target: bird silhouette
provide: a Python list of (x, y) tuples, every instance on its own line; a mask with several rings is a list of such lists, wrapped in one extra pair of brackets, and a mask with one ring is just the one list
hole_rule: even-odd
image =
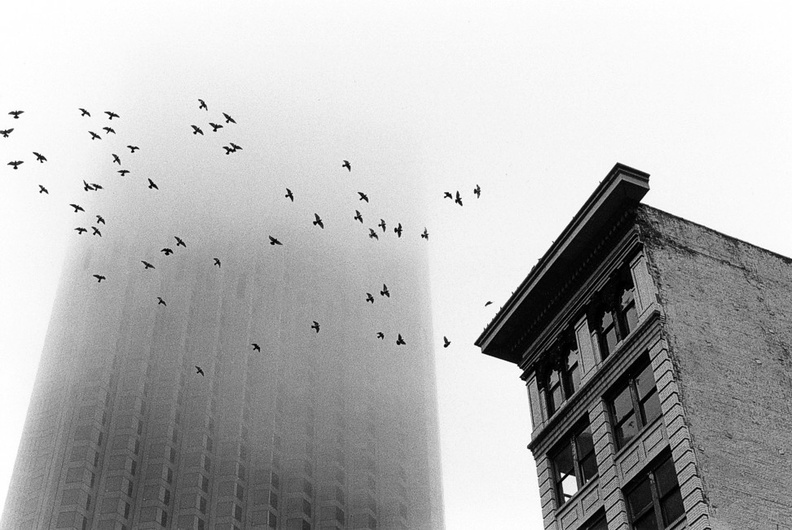
[(380, 292), (381, 296), (391, 297), (390, 296), (389, 291), (386, 285), (384, 283), (381, 291)]
[(90, 133), (92, 141), (93, 140), (97, 139), (101, 140), (102, 138), (101, 136), (96, 133), (92, 131), (87, 131)]
[(208, 111), (208, 108), (204, 100), (199, 98), (198, 100), (199, 102), (199, 110), (202, 109)]
[(384, 333), (382, 332), (377, 332), (376, 336), (380, 339), (384, 339)]
[(166, 247), (166, 248), (161, 249), (161, 252), (167, 256), (173, 253), (173, 250), (169, 248)]
[(282, 245), (282, 243), (277, 239), (272, 236), (268, 236), (270, 241), (270, 245)]
[(394, 231), (400, 239), (401, 235), (402, 237), (402, 227), (401, 223), (398, 223), (398, 225), (395, 229), (394, 227)]
[(342, 167), (343, 167), (347, 168), (350, 173), (351, 171), (351, 165), (349, 161), (347, 160), (343, 160)]
[(191, 126), (193, 130), (193, 134), (199, 134), (204, 135), (203, 131), (197, 126), (195, 125), (191, 125)]
[(318, 322), (317, 321), (313, 321), (313, 324), (311, 325), (311, 329), (313, 329), (318, 333), (320, 329), (320, 326)]
[(166, 302), (160, 297), (159, 296), (157, 297), (158, 301), (158, 305), (162, 305), (167, 306)]
[(121, 165), (120, 157), (116, 154), (112, 154), (113, 160), (113, 162), (119, 164), (117, 165)]
[(13, 116), (15, 118), (13, 119), (18, 119), (20, 114), (21, 114), (25, 111), (18, 110), (16, 110), (8, 113), (8, 114)]
[(100, 215), (96, 215), (97, 220), (97, 224), (101, 223), (102, 224), (106, 224), (104, 218)]
[(318, 225), (319, 227), (323, 229), (324, 227), (322, 220), (319, 215), (315, 213), (315, 219), (312, 224), (314, 225)]
[(218, 266), (220, 269), (221, 265), (221, 262), (217, 257), (213, 258), (214, 262), (214, 265)]
[(141, 149), (137, 146), (129, 145), (126, 146), (130, 149), (131, 153), (134, 153), (135, 151)]
[(372, 294), (367, 292), (366, 295), (366, 301), (369, 302), (373, 304), (374, 302), (374, 298)]
[(293, 203), (294, 200), (294, 197), (292, 191), (288, 188), (286, 188), (286, 193), (285, 197), (290, 199)]
[(83, 108), (81, 108), (77, 109), (81, 111), (81, 118), (82, 116), (86, 116), (90, 117), (91, 116), (90, 112)]
[(369, 237), (375, 239), (379, 239), (377, 234), (372, 227), (371, 229), (370, 227)]
[(486, 307), (492, 304), (494, 302), (490, 301), (488, 301), (483, 305)]
[(130, 173), (130, 170), (124, 169), (120, 169), (122, 170), (118, 170), (118, 172), (122, 177), (128, 175), (126, 174)]
[(463, 205), (460, 193), (458, 192), (460, 191), (456, 191), (456, 197), (454, 201), (455, 203), (460, 205), (461, 206)]
[(225, 150), (225, 154), (228, 155), (232, 153), (234, 151), (233, 148), (232, 148), (228, 146), (223, 146), (221, 147)]
[(477, 198), (480, 198), (481, 190), (479, 185), (477, 183), (473, 191)]
[(377, 225), (382, 228), (383, 232), (387, 231), (386, 230), (386, 224), (384, 220), (385, 219), (381, 219), (380, 223)]
[(396, 345), (406, 345), (406, 343), (400, 334), (398, 334)]
[(48, 190), (42, 185), (39, 185), (40, 191), (39, 189), (39, 193), (44, 193), (49, 194)]
[(116, 133), (113, 128), (109, 127), (103, 127), (103, 130), (108, 134), (113, 133), (111, 134), (116, 134)]
[(443, 197), (444, 198), (448, 198), (453, 200), (453, 196), (451, 192), (445, 191)]
[(203, 376), (205, 375), (204, 372), (199, 366), (195, 365), (196, 370), (196, 374), (199, 374)]
[(148, 179), (148, 189), (157, 189), (158, 191), (158, 187), (149, 177)]
[(225, 123), (232, 123), (236, 124), (235, 120), (230, 116), (226, 113), (224, 112), (222, 113), (226, 120)]
[(363, 219), (360, 212), (357, 210), (355, 210), (356, 214), (354, 217), (354, 219), (359, 221), (362, 225), (363, 222)]
[(1, 135), (6, 138), (8, 138), (10, 134), (14, 129), (12, 128), (10, 129), (0, 130), (0, 135)]
[(94, 191), (97, 191), (104, 188), (100, 185), (96, 183), (91, 183), (91, 185)]
[(144, 264), (144, 270), (151, 269), (155, 269), (155, 266), (148, 262), (143, 260), (140, 262)]
[(220, 128), (223, 128), (223, 125), (217, 124), (210, 122), (210, 126), (213, 128), (213, 132), (217, 132)]
[(108, 115), (108, 119), (111, 120), (115, 117), (116, 118), (120, 118), (120, 116), (114, 112), (110, 111), (104, 111), (104, 113)]
[(176, 236), (174, 236), (177, 242), (177, 246), (181, 246), (186, 248), (186, 244), (184, 242), (180, 237)]
[(363, 200), (367, 202), (367, 203), (369, 202), (369, 198), (368, 197), (365, 193), (361, 192), (357, 192), (359, 195), (359, 200)]
[(7, 164), (13, 166), (13, 169), (16, 170), (19, 168), (17, 167), (25, 162), (22, 161), (12, 161)]
[(89, 191), (93, 190), (93, 189), (92, 185), (91, 185), (84, 180), (83, 179), (84, 187), (84, 191)]
[(240, 146), (232, 142), (230, 142), (230, 145), (234, 153), (235, 152), (238, 150), (242, 150), (244, 149)]
[(443, 347), (446, 348), (452, 343), (446, 338), (448, 337), (444, 336), (443, 339), (444, 342)]
[(37, 161), (38, 161), (41, 163), (47, 161), (46, 157), (37, 152), (33, 152), (33, 153), (36, 157)]
[(82, 235), (82, 233), (86, 233), (87, 231), (87, 229), (83, 227), (76, 227), (74, 230), (78, 232), (78, 235)]
[(426, 228), (425, 228), (422, 234), (421, 233), (421, 237), (427, 240), (429, 239), (429, 234)]
[(91, 226), (93, 233), (92, 235), (97, 235), (100, 237), (102, 237), (102, 235), (98, 228), (93, 226)]
[(101, 283), (102, 280), (106, 280), (106, 277), (102, 275), (96, 274), (94, 274), (93, 277), (97, 278), (98, 283)]
[(251, 346), (252, 346), (254, 351), (259, 351), (260, 353), (261, 349), (260, 346), (256, 343), (252, 343)]
[(74, 204), (73, 203), (69, 205), (74, 208), (74, 213), (76, 213), (80, 211), (85, 211), (80, 205)]

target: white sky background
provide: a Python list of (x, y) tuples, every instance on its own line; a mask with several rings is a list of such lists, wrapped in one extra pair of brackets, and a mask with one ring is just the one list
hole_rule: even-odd
[[(0, 53), (0, 129), (16, 127), (10, 138), (0, 138), (0, 380), (0, 503), (3, 507), (67, 242), (75, 236), (67, 200), (37, 194), (38, 183), (46, 181), (51, 189), (73, 176), (56, 133), (77, 122), (79, 106), (97, 113), (114, 108), (125, 118), (148, 112), (134, 104), (157, 95), (197, 105), (198, 96), (210, 101), (256, 97), (270, 113), (344, 138), (346, 149), (329, 165), (367, 157), (355, 151), (355, 138), (371, 132), (344, 129), (347, 123), (379, 123), (383, 137), (419, 145), (420, 172), (414, 176), (426, 193), (437, 367), (446, 528), (542, 528), (534, 464), (526, 446), (530, 438), (527, 397), (516, 366), (481, 355), (473, 342), (616, 161), (652, 174), (645, 203), (779, 253), (792, 257), (792, 43), (789, 14), (781, 3), (735, 7), (719, 3), (645, 5), (632, 2), (527, 3), (523, 2), (290, 2), (288, 8), (274, 2), (27, 2), (0, 7), (4, 43)], [(442, 191), (461, 190), (463, 208), (442, 199)], [(51, 159), (42, 165), (33, 161), (32, 149)], [(5, 163), (16, 158), (26, 160), (17, 172)], [(26, 111), (18, 121), (5, 114), (18, 108)], [(445, 334), (453, 341), (448, 350), (439, 347)], [(481, 200), (471, 196), (475, 183), (482, 187)]]

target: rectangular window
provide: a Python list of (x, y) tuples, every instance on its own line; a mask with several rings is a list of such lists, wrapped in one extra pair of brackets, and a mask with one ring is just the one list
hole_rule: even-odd
[(587, 422), (579, 427), (565, 440), (561, 444), (551, 456), (551, 460), (553, 464), (557, 500), (559, 506), (563, 504), (573, 496), (597, 474), (597, 467), (592, 434), (590, 426)]
[(589, 318), (596, 333), (602, 359), (607, 358), (616, 348), (619, 342), (623, 340), (637, 327), (638, 317), (635, 302), (635, 290), (629, 268), (624, 268), (616, 273), (610, 283), (605, 287), (594, 305), (595, 309), (589, 314)]
[(548, 368), (544, 380), (544, 385), (548, 414), (552, 416), (558, 410), (565, 400), (571, 397), (580, 386), (580, 354), (574, 333), (567, 332), (558, 343), (548, 354), (552, 364)]
[(629, 374), (627, 379), (616, 391), (610, 401), (610, 408), (617, 448), (621, 448), (638, 434), (640, 430), (661, 415), (661, 410), (659, 397), (656, 387), (651, 364), (645, 359), (638, 369), (633, 369)]
[(654, 463), (625, 489), (624, 495), (628, 508), (628, 513), (631, 523), (636, 530), (651, 529), (664, 529), (669, 527), (684, 516), (684, 508), (676, 474), (670, 453)]

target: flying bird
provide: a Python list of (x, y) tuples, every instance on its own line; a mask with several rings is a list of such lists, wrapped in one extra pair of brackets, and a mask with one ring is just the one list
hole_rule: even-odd
[(84, 187), (84, 191), (89, 191), (93, 190), (93, 187), (88, 183), (84, 180), (83, 179)]
[(322, 220), (319, 215), (315, 213), (315, 219), (312, 224), (314, 225), (318, 225), (319, 227), (323, 229), (324, 227)]
[(233, 148), (232, 148), (228, 146), (223, 146), (221, 147), (225, 150), (225, 154), (228, 155), (232, 153), (234, 151)]
[(166, 247), (166, 248), (161, 249), (161, 252), (165, 254), (167, 256), (173, 253), (173, 250), (169, 248)]
[(176, 236), (174, 236), (177, 242), (177, 246), (181, 246), (186, 248), (186, 244), (184, 242), (180, 237)]
[(351, 171), (351, 165), (349, 161), (347, 160), (343, 160), (342, 167), (343, 167), (347, 168), (350, 173)]
[(91, 116), (90, 112), (83, 108), (81, 108), (77, 109), (81, 111), (81, 118), (82, 116), (86, 116), (90, 117)]
[(459, 191), (456, 191), (456, 197), (454, 201), (455, 203), (460, 205), (461, 206), (463, 205)]
[(488, 301), (483, 305), (486, 307), (492, 304), (494, 302), (490, 301)]
[(102, 237), (102, 235), (98, 228), (93, 226), (91, 226), (93, 233), (92, 235), (97, 235), (100, 237)]
[(116, 134), (116, 133), (113, 128), (109, 127), (103, 127), (103, 130), (108, 134), (113, 133), (111, 134)]
[(451, 192), (445, 191), (443, 197), (444, 198), (448, 198), (453, 200), (453, 196)]
[(294, 200), (294, 197), (292, 191), (288, 188), (286, 188), (286, 193), (285, 197), (290, 199), (293, 203)]
[(389, 291), (386, 285), (384, 284), (383, 283), (383, 288), (380, 292), (381, 296), (391, 297), (390, 296)]
[(10, 129), (0, 130), (0, 133), (3, 137), (8, 138), (10, 134), (14, 129), (12, 128)]
[(148, 179), (148, 188), (151, 189), (157, 189), (158, 191), (158, 186), (149, 178)]
[(473, 191), (477, 198), (480, 198), (481, 190), (479, 185), (477, 183)]
[(196, 370), (196, 374), (199, 374), (203, 376), (205, 375), (203, 371), (199, 366), (195, 365)]
[(167, 307), (167, 305), (166, 303), (162, 298), (158, 296), (157, 298), (158, 300), (158, 305), (163, 305)]
[(87, 229), (83, 227), (76, 227), (74, 230), (78, 232), (78, 235), (82, 235), (82, 233), (86, 233), (87, 231)]
[(113, 162), (119, 164), (117, 165), (121, 165), (120, 157), (116, 154), (112, 154), (113, 160)]
[(234, 152), (238, 150), (242, 150), (244, 149), (240, 146), (232, 142), (230, 142), (230, 145), (232, 149)]
[(219, 259), (215, 257), (214, 259), (213, 257), (214, 263), (215, 266), (221, 267), (221, 263)]
[(126, 146), (130, 149), (131, 153), (133, 153), (137, 150), (139, 150), (139, 148), (138, 146), (128, 145)]
[(452, 343), (446, 338), (448, 337), (444, 336), (443, 339), (444, 342), (443, 347), (446, 348)]
[(395, 229), (394, 227), (394, 231), (398, 236), (400, 238), (402, 234), (402, 226), (399, 222), (398, 225)]
[(100, 185), (96, 183), (91, 183), (91, 187), (92, 186), (94, 191), (97, 191), (104, 188)]
[(102, 138), (101, 136), (96, 133), (92, 131), (87, 131), (90, 133), (92, 141), (93, 140), (97, 139), (101, 140)]
[(375, 239), (379, 239), (377, 234), (372, 227), (371, 229), (370, 227), (369, 237)]
[(366, 301), (372, 303), (373, 305), (374, 301), (374, 298), (372, 294), (370, 293), (366, 293)]
[(195, 125), (191, 125), (191, 126), (193, 130), (193, 134), (199, 134), (204, 135), (203, 131), (197, 126)]
[(15, 118), (13, 119), (18, 119), (20, 114), (21, 114), (25, 111), (18, 110), (16, 110), (8, 113), (8, 114), (13, 116)]
[(199, 98), (198, 100), (199, 102), (199, 110), (202, 109), (207, 110), (208, 112), (208, 108), (204, 100)]
[(354, 217), (354, 219), (359, 221), (362, 225), (363, 222), (363, 219), (360, 212), (357, 210), (355, 210), (356, 214)]
[(429, 234), (426, 228), (425, 228), (422, 234), (421, 233), (421, 237), (427, 240), (429, 239)]
[(105, 111), (104, 113), (108, 115), (108, 119), (111, 120), (115, 117), (115, 118), (119, 118), (120, 116), (114, 112), (110, 111)]
[(210, 122), (210, 126), (213, 128), (213, 132), (217, 132), (218, 129), (223, 128), (223, 125), (217, 124)]
[(367, 202), (369, 202), (368, 196), (364, 193), (362, 192), (358, 192), (359, 196), (359, 200), (363, 200)]
[(128, 175), (126, 174), (130, 173), (130, 170), (124, 169), (120, 169), (122, 170), (118, 170), (118, 172), (122, 177)]
[(382, 332), (377, 332), (376, 336), (380, 339), (384, 339), (384, 333)]
[(385, 219), (381, 219), (380, 223), (377, 225), (382, 228), (383, 232), (387, 231), (386, 230), (386, 224), (384, 220)]
[(36, 157), (37, 161), (38, 161), (41, 163), (47, 161), (46, 157), (37, 152), (33, 152), (33, 153)]
[(40, 191), (39, 189), (39, 193), (44, 193), (49, 194), (48, 190), (42, 185), (39, 185)]
[(12, 161), (7, 164), (8, 165), (14, 166), (13, 167), (14, 170), (18, 169), (18, 166), (24, 163), (23, 161)]
[(106, 280), (106, 277), (102, 275), (96, 274), (94, 274), (93, 277), (97, 278), (98, 283), (101, 283), (102, 280)]
[(396, 345), (406, 345), (406, 343), (400, 334), (398, 334)]
[(226, 120), (225, 123), (232, 123), (236, 124), (235, 120), (230, 116), (224, 112), (222, 113)]
[(311, 329), (314, 329), (316, 332), (317, 333), (319, 332), (320, 326), (318, 322), (317, 321), (313, 321), (313, 324), (311, 325)]
[(76, 213), (80, 211), (85, 211), (81, 206), (72, 203), (72, 204), (69, 205), (74, 208), (74, 213)]
[(106, 224), (104, 218), (100, 215), (96, 215), (97, 220), (97, 224), (101, 223), (102, 224)]
[(277, 239), (271, 236), (268, 236), (270, 241), (270, 245), (282, 245), (282, 243)]
[(260, 353), (261, 349), (260, 346), (256, 343), (252, 343), (251, 346), (252, 346), (254, 351), (259, 351)]
[(140, 262), (144, 264), (144, 270), (146, 270), (150, 268), (155, 270), (155, 266), (148, 262), (143, 260)]

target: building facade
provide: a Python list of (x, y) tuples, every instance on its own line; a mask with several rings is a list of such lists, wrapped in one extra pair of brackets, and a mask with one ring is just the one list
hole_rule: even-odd
[[(1, 525), (3, 529), (243, 529), (443, 529), (432, 339), (424, 251), (371, 249), (367, 239), (343, 246), (280, 226), (281, 247), (269, 246), (238, 232), (192, 238), (184, 249), (151, 234), (129, 239), (79, 240), (66, 264), (50, 324)], [(384, 298), (375, 306), (365, 303), (365, 291), (380, 288), (387, 277), (393, 303)], [(154, 270), (145, 269), (139, 262), (143, 256), (158, 256)], [(169, 257), (158, 254), (166, 242), (176, 251)], [(92, 274), (103, 271), (107, 279), (98, 283)], [(365, 267), (349, 267), (355, 259), (366, 263)], [(394, 344), (399, 332), (408, 344)], [(222, 266), (212, 264), (215, 256), (222, 256)]]
[(545, 530), (649, 529), (779, 530), (792, 528), (792, 413), (792, 260), (642, 204), (641, 200), (649, 188), (649, 175), (617, 163), (476, 342), (484, 353), (519, 365), (528, 390), (533, 429), (530, 445), (537, 466)]

